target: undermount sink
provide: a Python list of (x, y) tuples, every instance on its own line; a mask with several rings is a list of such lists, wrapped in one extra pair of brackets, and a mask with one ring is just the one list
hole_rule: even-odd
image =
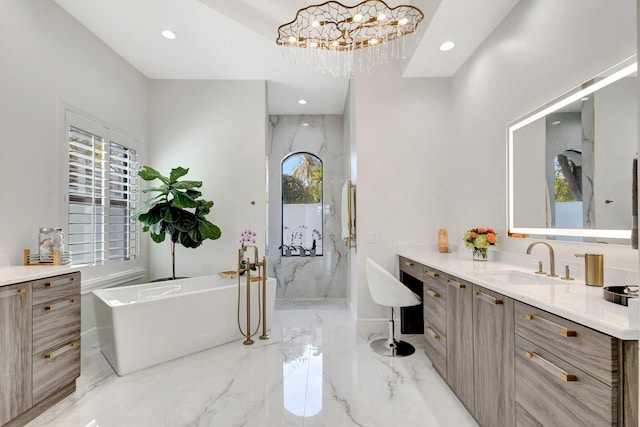
[(533, 273), (529, 273), (517, 270), (483, 270), (481, 271), (472, 271), (471, 274), (489, 282), (510, 285), (527, 285), (550, 284), (559, 284), (558, 280), (546, 276)]

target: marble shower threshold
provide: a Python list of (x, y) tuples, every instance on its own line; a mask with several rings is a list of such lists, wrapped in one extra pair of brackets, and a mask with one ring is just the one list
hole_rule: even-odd
[(341, 298), (275, 298), (275, 310), (341, 310), (339, 311), (349, 310), (349, 305), (347, 299)]

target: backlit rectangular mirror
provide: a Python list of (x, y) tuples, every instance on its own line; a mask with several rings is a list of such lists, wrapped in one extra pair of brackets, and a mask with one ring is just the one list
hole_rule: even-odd
[(637, 60), (635, 56), (608, 70), (508, 125), (508, 230), (510, 235), (517, 233), (552, 239), (626, 244), (630, 243), (632, 216), (632, 176), (633, 160), (637, 152)]

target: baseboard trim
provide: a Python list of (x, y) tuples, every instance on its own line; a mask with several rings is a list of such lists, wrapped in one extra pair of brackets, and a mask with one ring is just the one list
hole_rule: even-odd
[(385, 318), (370, 318), (366, 319), (356, 319), (356, 332), (363, 334), (376, 334), (378, 333), (387, 334), (389, 329), (389, 319)]

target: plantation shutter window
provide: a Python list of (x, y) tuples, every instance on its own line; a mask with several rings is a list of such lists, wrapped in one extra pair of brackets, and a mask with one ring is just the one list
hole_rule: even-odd
[(104, 262), (105, 250), (105, 181), (106, 175), (104, 138), (74, 126), (70, 126), (69, 133), (69, 226), (67, 234), (68, 246), (68, 251), (72, 253), (73, 264), (96, 264)]
[(137, 195), (138, 181), (136, 169), (136, 151), (128, 148), (111, 140), (110, 144), (109, 195), (110, 206), (109, 211), (109, 260), (127, 260), (136, 255), (137, 243), (137, 222), (130, 217), (137, 206)]
[(106, 127), (67, 111), (68, 145), (68, 212), (67, 247), (74, 265), (92, 265), (103, 264), (113, 261), (134, 259), (138, 252), (137, 225), (131, 218), (131, 214), (137, 207), (138, 178), (136, 168), (138, 155), (134, 149), (127, 147), (128, 139)]

